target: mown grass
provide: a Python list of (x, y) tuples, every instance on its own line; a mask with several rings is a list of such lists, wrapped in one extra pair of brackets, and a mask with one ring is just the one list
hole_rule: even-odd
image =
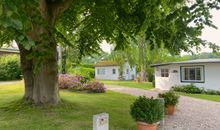
[(187, 96), (195, 98), (207, 100), (212, 101), (220, 102), (220, 95), (215, 95), (201, 94), (191, 94), (179, 92), (175, 92), (178, 94), (183, 96)]
[(136, 129), (136, 124), (131, 117), (129, 113), (130, 105), (135, 99), (135, 97), (129, 95), (117, 93), (110, 91), (104, 94), (95, 94), (77, 93), (66, 91), (61, 91), (60, 94), (62, 99), (62, 103), (57, 106), (46, 106), (40, 107), (32, 105), (30, 102), (24, 102), (22, 99), (23, 91), (23, 86), (22, 82), (17, 84), (7, 85), (0, 85), (0, 130), (92, 130), (92, 116), (99, 113), (104, 112), (109, 113), (110, 117), (110, 130), (132, 130)]
[(151, 82), (144, 82), (138, 83), (134, 81), (121, 81), (107, 80), (101, 80), (101, 82), (103, 82), (105, 84), (113, 85), (126, 86), (124, 87), (138, 88), (148, 90), (153, 89), (153, 86)]

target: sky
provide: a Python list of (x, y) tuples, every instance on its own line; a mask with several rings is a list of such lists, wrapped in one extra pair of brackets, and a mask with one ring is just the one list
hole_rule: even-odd
[[(220, 11), (213, 10), (212, 12), (211, 10), (211, 13), (213, 16), (212, 20), (214, 24), (215, 25), (219, 28), (217, 30), (213, 28), (207, 27), (204, 29), (201, 38), (202, 36), (202, 39), (215, 43), (220, 46)], [(208, 48), (203, 48), (203, 51), (209, 52), (211, 50)]]
[[(204, 27), (206, 28), (203, 30), (201, 38), (204, 40), (208, 40), (207, 41), (215, 43), (220, 46), (220, 11), (212, 10), (211, 13), (213, 16), (212, 20), (214, 24), (215, 25), (219, 28), (217, 29), (212, 28), (208, 27)], [(101, 49), (102, 47), (103, 51), (110, 53), (111, 51), (111, 45), (110, 45), (105, 41), (101, 44)], [(211, 52), (211, 49), (207, 47), (202, 47), (200, 52)], [(187, 54), (189, 54), (184, 52), (183, 51), (182, 55)]]

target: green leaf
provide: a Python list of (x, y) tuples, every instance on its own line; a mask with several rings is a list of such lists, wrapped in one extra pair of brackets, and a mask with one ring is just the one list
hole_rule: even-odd
[(8, 17), (12, 16), (13, 12), (11, 11), (7, 11), (6, 14)]
[(25, 37), (22, 35), (21, 34), (18, 38), (19, 41), (22, 41)]
[(18, 30), (22, 30), (23, 29), (23, 25), (21, 21), (16, 19), (14, 19), (10, 17), (2, 17), (0, 20), (1, 23), (0, 24), (4, 26), (6, 28), (10, 27), (14, 28)]
[(12, 19), (11, 18), (12, 25), (13, 27), (19, 30), (22, 30), (23, 29), (23, 25), (21, 21), (20, 20)]
[(10, 0), (6, 0), (6, 4), (8, 8), (8, 9), (12, 11), (12, 13), (18, 13), (18, 10), (16, 6), (14, 1)]
[(4, 14), (3, 13), (3, 7), (4, 6), (0, 5), (0, 15)]

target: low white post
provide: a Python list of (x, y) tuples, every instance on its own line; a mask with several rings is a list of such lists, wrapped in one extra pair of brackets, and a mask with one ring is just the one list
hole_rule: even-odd
[(107, 113), (100, 113), (102, 114), (94, 115), (93, 118), (93, 130), (109, 130), (109, 114)]

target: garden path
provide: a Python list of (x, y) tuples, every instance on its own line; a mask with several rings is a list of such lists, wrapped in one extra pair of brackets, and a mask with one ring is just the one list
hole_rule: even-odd
[[(211, 101), (204, 100), (192, 98), (191, 97), (181, 96), (180, 99), (175, 115), (171, 116), (166, 116), (164, 126), (161, 127), (160, 130), (220, 130), (220, 103)], [(157, 97), (158, 91), (150, 90), (145, 90), (136, 88), (132, 88), (120, 86), (110, 85), (106, 85), (108, 89), (114, 91), (122, 93), (130, 94), (135, 96), (139, 96), (144, 95), (147, 97), (151, 97), (152, 96)]]

